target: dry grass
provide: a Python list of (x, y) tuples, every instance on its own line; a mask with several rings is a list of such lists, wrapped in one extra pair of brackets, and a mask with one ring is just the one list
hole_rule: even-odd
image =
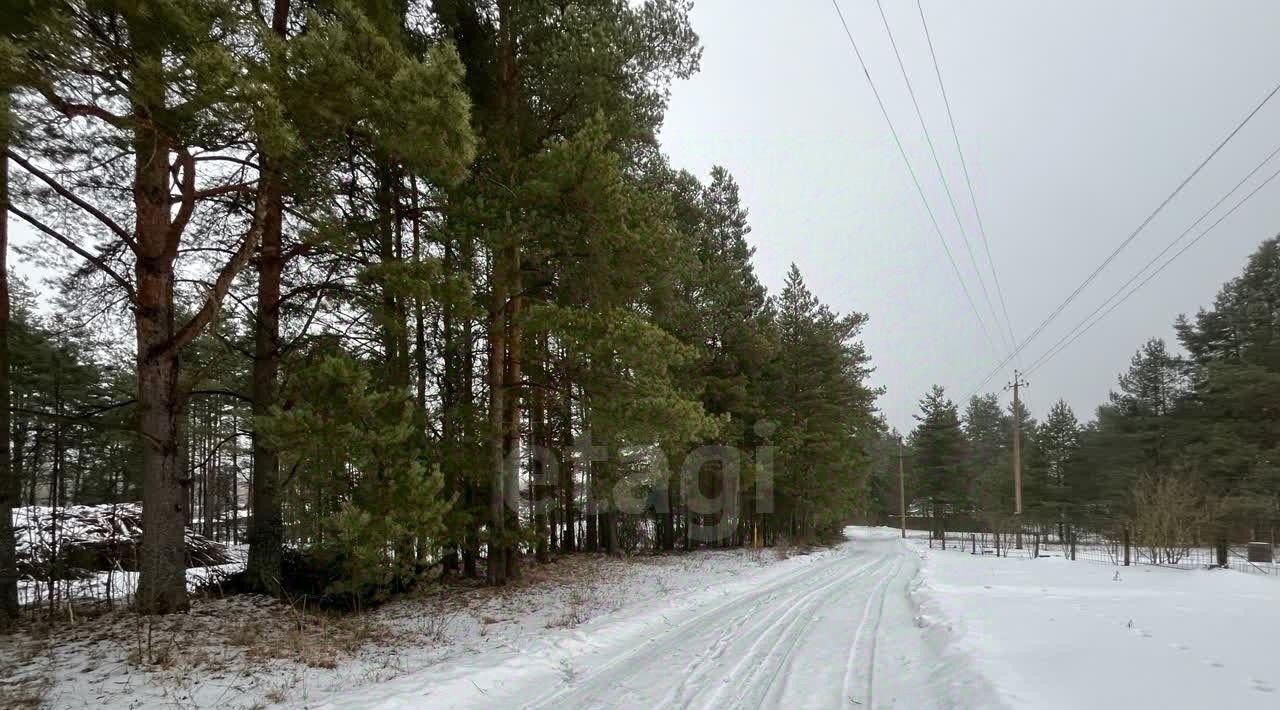
[(567, 595), (565, 610), (558, 616), (547, 622), (547, 628), (574, 628), (591, 618), (590, 608), (592, 601), (589, 591), (577, 588), (572, 588)]
[[(310, 682), (325, 688), (338, 677), (367, 684), (389, 679), (456, 653), (453, 641), (489, 637), (505, 638), (510, 625), (542, 626), (572, 629), (623, 607), (639, 580), (664, 594), (679, 594), (679, 578), (697, 574), (724, 554), (753, 560), (804, 554), (801, 547), (766, 552), (716, 551), (693, 555), (639, 556), (623, 559), (594, 554), (573, 555), (541, 566), (528, 559), (521, 578), (501, 588), (486, 587), (481, 580), (451, 579), (421, 586), (418, 591), (375, 610), (354, 616), (326, 613), (264, 597), (196, 598), (189, 613), (149, 618), (116, 609), (93, 617), (77, 613), (73, 618), (28, 620), (18, 632), (0, 641), (0, 708), (39, 707), (46, 694), (66, 694), (69, 682), (92, 696), (127, 705), (140, 697), (177, 707), (208, 706), (210, 698), (219, 698), (218, 706), (233, 698), (236, 707), (263, 707), (297, 698)], [(566, 678), (575, 676), (575, 668), (561, 669)]]
[(16, 632), (3, 636), (5, 653), (0, 654), (0, 707), (21, 709), (42, 707), (53, 680), (50, 652), (52, 648), (48, 636), (34, 636)]
[(0, 707), (9, 708), (13, 710), (24, 710), (44, 707), (45, 698), (49, 688), (49, 683), (42, 684), (0, 685)]
[(360, 654), (369, 646), (392, 646), (396, 636), (367, 615), (343, 617), (297, 609), (265, 597), (240, 596), (221, 600), (195, 600), (190, 613), (151, 618), (119, 610), (73, 624), (63, 621), (29, 620), (0, 644), (0, 708), (38, 707), (56, 679), (59, 687), (73, 676), (77, 685), (91, 687), (98, 696), (146, 688), (179, 707), (187, 707), (193, 692), (204, 682), (216, 682), (229, 676), (243, 678), (240, 688), (257, 688), (269, 703), (279, 702), (303, 676), (296, 672), (291, 681), (266, 687), (260, 683), (295, 669), (336, 669), (344, 660)]
[(341, 616), (290, 609), (283, 620), (277, 615), (260, 617), (252, 621), (239, 623), (229, 628), (223, 638), (228, 645), (243, 649), (244, 658), (253, 661), (287, 660), (312, 668), (335, 669), (342, 659), (354, 656), (366, 645), (390, 643), (393, 634), (386, 628), (376, 623), (366, 615)]

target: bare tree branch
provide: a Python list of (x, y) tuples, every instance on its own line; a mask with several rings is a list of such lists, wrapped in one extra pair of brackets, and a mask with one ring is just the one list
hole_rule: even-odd
[[(307, 333), (315, 320), (325, 295), (324, 290), (320, 290), (310, 311), (307, 318), (297, 336), (288, 343), (279, 349), (279, 354), (284, 354), (289, 352), (300, 343)], [(331, 280), (337, 270), (338, 266), (336, 261), (330, 269), (325, 281)]]
[(127, 244), (132, 249), (136, 249), (136, 244), (130, 232), (126, 230), (115, 221), (100, 210), (77, 196), (60, 183), (36, 167), (30, 162), (17, 154), (10, 149), (5, 151), (6, 155), (29, 173), (36, 177), (49, 186), (60, 195), (90, 214), (107, 227)]
[(190, 395), (221, 396), (233, 398), (248, 403), (252, 403), (252, 398), (244, 394), (232, 390), (222, 389), (203, 389), (199, 390), (193, 390)]
[(255, 250), (263, 230), (267, 205), (267, 191), (260, 190), (257, 197), (251, 226), (236, 254), (225, 264), (200, 310), (194, 315), (162, 349), (161, 355), (167, 355), (181, 350), (203, 330), (217, 315), (220, 310), (222, 302), (234, 279), (247, 264)]
[(234, 184), (226, 185), (196, 191), (192, 194), (194, 199), (206, 199), (231, 194), (244, 194), (251, 193), (255, 190), (254, 186), (248, 183), (238, 183)]
[(100, 107), (88, 104), (81, 104), (70, 102), (57, 95), (50, 88), (42, 86), (36, 88), (53, 108), (68, 118), (83, 117), (97, 118), (121, 130), (132, 130), (135, 122), (132, 118), (112, 113)]
[(169, 228), (168, 238), (169, 242), (176, 242), (186, 227), (194, 210), (196, 198), (195, 179), (195, 164), (190, 152), (184, 147), (179, 147), (176, 162), (182, 173), (182, 177), (180, 189), (180, 206)]
[(14, 205), (10, 204), (7, 209), (11, 212), (45, 234), (53, 238), (92, 264), (106, 275), (118, 283), (126, 292), (131, 303), (136, 305), (136, 295), (132, 285), (100, 258), (83, 249), (68, 238)]

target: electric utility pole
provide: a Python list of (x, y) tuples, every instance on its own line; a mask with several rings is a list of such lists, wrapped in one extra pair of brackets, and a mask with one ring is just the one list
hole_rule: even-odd
[(907, 512), (905, 498), (904, 465), (903, 461), (904, 455), (903, 441), (901, 435), (899, 435), (899, 455), (898, 455), (900, 507), (901, 538), (906, 539)]
[(1021, 421), (1020, 388), (1029, 385), (1026, 381), (1022, 380), (1020, 371), (1015, 370), (1013, 382), (1005, 388), (1013, 390), (1013, 460), (1015, 499), (1015, 515), (1019, 521), (1015, 536), (1015, 543), (1016, 549), (1022, 549), (1020, 517), (1022, 513), (1021, 456)]

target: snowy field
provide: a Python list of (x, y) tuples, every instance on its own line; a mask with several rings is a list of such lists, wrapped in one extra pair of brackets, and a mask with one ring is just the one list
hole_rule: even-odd
[(973, 667), (993, 684), (1005, 706), (1020, 708), (1267, 708), (1280, 708), (1280, 662), (1280, 579), (1221, 570), (1183, 570), (1145, 566), (1119, 567), (1053, 558), (1027, 559), (974, 556), (965, 551), (930, 550), (924, 541), (912, 540), (908, 543), (926, 558), (918, 591), (930, 622), (951, 626), (959, 651), (973, 660)]
[(1143, 567), (1122, 568), (1056, 559), (1000, 558), (929, 549), (923, 540), (900, 541), (895, 530), (849, 528), (850, 541), (833, 549), (785, 557), (772, 552), (718, 551), (622, 561), (580, 556), (543, 567), (530, 565), (526, 584), (501, 590), (451, 587), (400, 601), (361, 617), (334, 618), (298, 612), (274, 601), (250, 597), (199, 601), (191, 613), (146, 624), (122, 613), (0, 639), (0, 707), (20, 706), (3, 693), (21, 689), (31, 706), (66, 708), (285, 708), (398, 710), (424, 708), (908, 708), (1280, 708), (1280, 671), (1271, 649), (1280, 635), (1280, 580), (1256, 575)]

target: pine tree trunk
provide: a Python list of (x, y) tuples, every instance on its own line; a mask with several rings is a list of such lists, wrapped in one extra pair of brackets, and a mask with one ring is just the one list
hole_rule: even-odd
[[(508, 493), (507, 518), (507, 539), (511, 541), (518, 540), (520, 525), (518, 499), (519, 483), (519, 450), (521, 413), (520, 404), (522, 385), (523, 344), (520, 317), (523, 300), (521, 295), (520, 256), (518, 246), (513, 246), (508, 260), (509, 300), (507, 311), (507, 354), (504, 370), (504, 426), (503, 447), (506, 475), (504, 491)], [(507, 569), (507, 578), (512, 580), (520, 578), (519, 561), (519, 550), (514, 542), (509, 542), (505, 554)]]
[(490, 466), (489, 525), (487, 580), (490, 585), (502, 585), (506, 583), (505, 487), (506, 469), (504, 452), (505, 426), (504, 367), (506, 351), (506, 300), (504, 250), (495, 250), (492, 259), (490, 286), (491, 295), (488, 334), (489, 347), (488, 358)]
[[(258, 292), (255, 334), (252, 413), (255, 418), (267, 416), (275, 404), (279, 364), (279, 313), (284, 262), (282, 252), (282, 203), (281, 186), (275, 173), (267, 169), (267, 178), (262, 189), (270, 191), (258, 262)], [(275, 595), (280, 592), (283, 531), (278, 453), (255, 428), (252, 443), (252, 514), (248, 531), (249, 549), (245, 578), (248, 590)]]
[(664, 551), (673, 551), (675, 546), (675, 523), (677, 496), (678, 476), (673, 471), (668, 477), (666, 494), (667, 500), (667, 510), (661, 517), (660, 549)]
[[(406, 327), (407, 319), (402, 298), (396, 295), (389, 285), (384, 284), (382, 288), (382, 342), (389, 384), (403, 391), (408, 391), (410, 378)], [(378, 185), (375, 196), (379, 224), (378, 243), (380, 261), (385, 265), (404, 261), (400, 241), (398, 210), (398, 169), (393, 166), (383, 166), (379, 171)]]
[[(284, 259), (282, 251), (283, 231), (283, 186), (278, 171), (270, 167), (270, 159), (263, 157), (264, 184), (261, 189), (268, 191), (258, 262), (258, 293), (255, 329), (252, 412), (255, 418), (266, 416), (275, 404), (279, 364), (279, 316)], [(257, 434), (256, 427), (252, 442), (252, 515), (248, 532), (249, 549), (245, 578), (249, 590), (272, 594), (280, 592), (282, 571), (283, 531), (278, 452)], [(275, 0), (272, 17), (272, 30), (281, 40), (287, 36), (290, 0)]]
[[(470, 413), (476, 402), (475, 383), (475, 342), (472, 319), (467, 317), (462, 319), (460, 336), (462, 341), (461, 376), (462, 384), (461, 401), (466, 403), (462, 429), (463, 440), (468, 447), (475, 440), (474, 419)], [(480, 525), (481, 521), (478, 509), (483, 493), (478, 484), (469, 474), (462, 482), (463, 493), (466, 515), (466, 526), (463, 544), (463, 573), (465, 577), (473, 579), (478, 577), (477, 562), (479, 555)], [(465, 236), (461, 244), (462, 252), (461, 256), (468, 276), (473, 273), (475, 260), (474, 245), (470, 236)]]
[[(544, 457), (550, 443), (547, 435), (545, 374), (541, 374), (541, 381), (534, 383), (531, 395), (530, 417), (531, 481), (530, 491), (536, 537), (535, 558), (538, 563), (549, 563), (549, 532), (546, 490)], [(535, 356), (539, 365), (540, 373), (545, 373), (546, 351), (545, 340), (540, 340), (538, 351)]]
[(562, 416), (561, 449), (563, 453), (560, 470), (562, 503), (561, 504), (563, 529), (561, 540), (562, 550), (566, 553), (574, 553), (576, 542), (576, 523), (574, 507), (575, 495), (574, 474), (574, 461), (570, 453), (574, 446), (574, 441), (572, 415), (571, 384), (566, 374), (562, 383)]
[[(415, 296), (413, 300), (415, 331), (414, 359), (417, 401), (419, 413), (425, 415), (427, 390), (427, 366), (424, 306), (421, 297)], [(415, 265), (422, 261), (422, 235), (419, 188), (417, 177), (410, 176), (412, 223), (412, 257)], [(446, 316), (443, 326), (446, 358), (451, 355), (451, 323)], [(443, 270), (446, 275), (453, 273), (452, 269), (450, 244), (446, 242)], [(451, 484), (445, 491), (447, 496), (454, 490)], [(446, 375), (444, 386), (448, 388), (451, 384)], [(450, 304), (445, 304), (446, 312)]]
[(232, 409), (231, 430), (236, 437), (232, 442), (230, 454), (231, 458), (230, 483), (230, 501), (232, 516), (230, 539), (233, 545), (240, 545), (239, 496), (239, 462), (238, 429), (238, 421), (236, 410)]
[(141, 613), (163, 614), (186, 609), (184, 527), (189, 512), (187, 490), (190, 481), (184, 479), (179, 460), (180, 422), (183, 404), (178, 382), (179, 354), (171, 345), (175, 337), (174, 268), (179, 240), (171, 234), (168, 157), (171, 149), (165, 137), (145, 124), (151, 106), (162, 106), (163, 96), (141, 101), (137, 109), (141, 120), (135, 132), (136, 165), (134, 183), (137, 253), (135, 266), (138, 403), (142, 477), (143, 520), (136, 604)]
[[(441, 318), (443, 375), (440, 387), (442, 447), (445, 452), (451, 453), (459, 450), (457, 423), (459, 412), (458, 392), (459, 388), (458, 376), (460, 367), (454, 319), (455, 306), (450, 298), (441, 304)], [(417, 322), (417, 359), (419, 386), (419, 408), (425, 410), (426, 353), (422, 303), (418, 301), (415, 306)], [(444, 496), (456, 496), (459, 505), (465, 505), (465, 485), (459, 485), (458, 464), (456, 459), (446, 454)], [(443, 542), (442, 572), (445, 576), (455, 573), (460, 569), (459, 542), (455, 537)], [(453, 240), (447, 236), (444, 241), (443, 268), (445, 274), (455, 273)], [(413, 196), (415, 212), (415, 260), (419, 257), (419, 219), (416, 215), (418, 204), (417, 185), (415, 181)]]
[(615, 507), (610, 505), (605, 515), (605, 521), (607, 553), (611, 556), (620, 556), (621, 553), (619, 535), (619, 526), (618, 515)]
[(10, 104), (8, 91), (0, 91), (0, 629), (7, 627), (19, 614), (15, 545), (11, 510), (19, 505), (20, 486), (16, 468), (11, 466), (10, 453), (11, 420), (9, 347), (8, 332), (10, 317), (10, 298), (7, 274), (8, 220), (9, 193), (8, 188), (8, 160), (2, 155), (7, 148), (7, 135), (3, 126), (9, 125)]
[(599, 552), (599, 537), (598, 533), (599, 517), (595, 502), (595, 474), (591, 463), (586, 461), (584, 471), (584, 486), (586, 493), (585, 528), (585, 538), (583, 548), (588, 552)]

